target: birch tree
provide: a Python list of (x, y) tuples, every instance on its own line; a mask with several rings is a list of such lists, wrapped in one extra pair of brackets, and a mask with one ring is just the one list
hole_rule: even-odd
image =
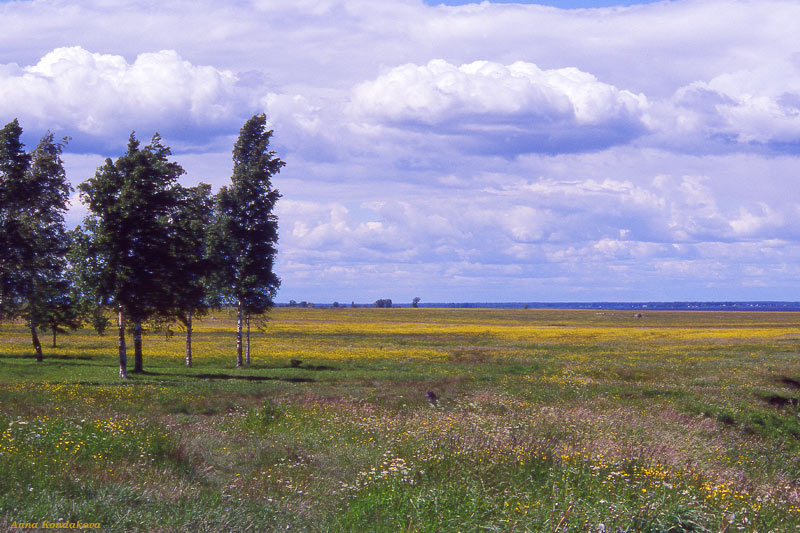
[(168, 287), (171, 279), (171, 219), (178, 201), (177, 179), (184, 171), (178, 164), (167, 160), (171, 150), (162, 144), (159, 134), (154, 135), (150, 144), (142, 149), (135, 135), (131, 133), (126, 153), (114, 161), (107, 159), (94, 176), (79, 186), (81, 196), (89, 211), (82, 229), (83, 269), (95, 269), (86, 275), (95, 279), (97, 296), (101, 304), (113, 306), (117, 313), (118, 346), (120, 365), (120, 377), (127, 378), (127, 346), (125, 336), (125, 328), (127, 319), (134, 325), (134, 372), (143, 372), (143, 358), (141, 348), (141, 323), (149, 317), (164, 313), (171, 305)]
[(70, 284), (67, 275), (67, 253), (71, 244), (66, 229), (64, 219), (72, 189), (67, 180), (61, 159), (63, 144), (54, 142), (53, 133), (47, 133), (33, 151), (30, 166), (26, 174), (26, 182), (32, 194), (26, 212), (22, 214), (24, 238), (28, 251), (24, 260), (23, 276), (26, 280), (25, 306), (38, 360), (42, 359), (41, 345), (38, 338), (37, 329), (53, 326), (53, 335), (61, 324), (75, 326), (75, 320), (70, 318), (73, 308), (70, 296)]
[[(226, 303), (237, 306), (236, 367), (251, 363), (249, 349), (243, 362), (243, 325), (249, 322), (250, 316), (264, 313), (273, 306), (273, 300), (281, 283), (273, 269), (277, 251), (278, 225), (274, 209), (280, 194), (272, 185), (272, 178), (285, 165), (269, 147), (272, 130), (267, 130), (265, 114), (252, 116), (244, 125), (233, 150), (233, 171), (231, 184), (221, 188), (215, 198), (215, 214), (209, 237), (209, 244), (214, 261), (213, 276), (216, 286)], [(247, 342), (249, 347), (249, 326)]]
[(23, 281), (21, 276), (23, 267), (24, 245), (21, 214), (26, 210), (27, 189), (25, 177), (30, 161), (30, 155), (26, 153), (21, 138), (22, 130), (16, 118), (0, 130), (0, 314), (3, 318), (15, 315), (19, 308)]
[(206, 313), (210, 304), (207, 281), (209, 274), (209, 263), (206, 233), (212, 219), (213, 209), (213, 202), (210, 185), (202, 183), (195, 187), (180, 189), (178, 205), (172, 217), (172, 241), (171, 254), (173, 267), (170, 291), (172, 297), (173, 307), (170, 314), (184, 326), (186, 333), (186, 343), (185, 362), (188, 367), (192, 366), (192, 345), (193, 319)]
[(48, 326), (69, 311), (69, 281), (66, 277), (69, 241), (64, 222), (71, 187), (67, 181), (61, 158), (63, 144), (55, 142), (52, 133), (47, 133), (31, 154), (25, 154), (21, 140), (22, 129), (15, 120), (0, 131), (0, 232), (0, 304), (4, 314), (26, 318), (31, 334), (31, 340), (38, 362), (43, 360), (42, 346), (38, 334), (39, 328)]

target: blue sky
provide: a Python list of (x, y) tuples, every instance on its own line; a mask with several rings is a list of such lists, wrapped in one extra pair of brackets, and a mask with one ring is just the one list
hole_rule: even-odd
[[(73, 138), (65, 154), (68, 176), (75, 185), (92, 175), (105, 157), (119, 156), (132, 129), (144, 140), (158, 130), (187, 172), (184, 183), (226, 184), (231, 172), (231, 149), (241, 124), (254, 113), (266, 112), (275, 131), (274, 147), (287, 164), (275, 181), (283, 196), (278, 208), (281, 231), (278, 271), (283, 280), (279, 300), (367, 302), (383, 297), (406, 303), (417, 295), (426, 301), (752, 300), (797, 300), (800, 288), (800, 194), (797, 181), (800, 160), (800, 4), (793, 0), (677, 0), (648, 3), (614, 2), (615, 10), (596, 2), (550, 2), (561, 10), (533, 4), (490, 3), (434, 6), (417, 0), (243, 0), (236, 3), (87, 0), (75, 3), (43, 0), (0, 3), (0, 122), (19, 118), (30, 148), (47, 129)], [(75, 196), (68, 217), (78, 224), (86, 210)]]
[[(641, 4), (647, 4), (654, 3), (660, 0), (595, 0), (591, 1), (587, 0), (488, 0), (492, 3), (501, 3), (534, 4), (555, 7), (562, 9), (590, 9), (602, 7), (627, 6)], [(425, 3), (431, 5), (447, 5), (451, 6), (469, 4), (476, 4), (480, 3), (479, 1), (459, 0), (426, 0)]]

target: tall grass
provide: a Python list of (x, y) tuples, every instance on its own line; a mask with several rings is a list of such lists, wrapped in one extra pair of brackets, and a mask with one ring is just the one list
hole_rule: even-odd
[(0, 336), (0, 528), (11, 528), (14, 522), (73, 521), (101, 523), (104, 530), (193, 531), (297, 529), (315, 531), (784, 531), (800, 528), (800, 462), (798, 458), (800, 382), (797, 347), (800, 314), (789, 313), (652, 312), (637, 320), (623, 312), (504, 310), (364, 309), (275, 309), (267, 331), (254, 333), (252, 367), (234, 369), (233, 319), (224, 312), (208, 318), (196, 327), (194, 367), (183, 367), (181, 339), (151, 332), (145, 339), (145, 373), (122, 383), (116, 378), (114, 339), (83, 330), (68, 336), (38, 364), (33, 360), (22, 324), (3, 324)]

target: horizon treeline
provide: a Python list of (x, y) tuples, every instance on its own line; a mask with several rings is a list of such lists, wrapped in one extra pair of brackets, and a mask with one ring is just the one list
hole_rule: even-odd
[(232, 180), (213, 195), (208, 183), (186, 188), (177, 182), (185, 170), (169, 158), (172, 154), (157, 132), (145, 147), (131, 132), (126, 151), (115, 159), (107, 158), (92, 176), (76, 187), (88, 211), (82, 223), (70, 232), (66, 228), (64, 218), (73, 189), (67, 180), (61, 156), (69, 138), (57, 142), (49, 131), (32, 152), (26, 152), (21, 140), (22, 128), (16, 118), (0, 130), (0, 320), (19, 318), (26, 321), (38, 362), (44, 360), (39, 332), (50, 331), (55, 348), (58, 335), (88, 322), (101, 334), (110, 326), (108, 313), (116, 314), (120, 378), (128, 377), (126, 333), (132, 333), (134, 348), (134, 372), (143, 372), (142, 328), (166, 328), (179, 323), (186, 331), (186, 366), (192, 366), (192, 320), (215, 308), (234, 305), (237, 309), (236, 366), (250, 365), (250, 320), (263, 316), (271, 307), (281, 282), (274, 270), (279, 225), (273, 209), (280, 196), (270, 180), (285, 164), (270, 148), (271, 131), (262, 112), (246, 121), (234, 146)]

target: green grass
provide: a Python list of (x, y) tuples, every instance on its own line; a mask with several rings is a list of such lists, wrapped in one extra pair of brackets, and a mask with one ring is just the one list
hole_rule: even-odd
[(234, 369), (233, 318), (222, 312), (201, 322), (195, 333), (195, 366), (184, 367), (182, 339), (153, 333), (145, 337), (145, 373), (118, 380), (115, 338), (83, 330), (59, 339), (59, 348), (46, 349), (44, 363), (35, 363), (23, 324), (3, 324), (0, 330), (0, 528), (10, 529), (14, 522), (93, 522), (110, 531), (198, 531), (291, 529), (313, 531), (788, 531), (800, 528), (800, 363), (797, 350), (800, 315), (792, 313), (649, 312), (640, 320), (623, 313), (550, 310), (318, 309), (276, 309), (265, 332), (254, 332), (252, 367)]

